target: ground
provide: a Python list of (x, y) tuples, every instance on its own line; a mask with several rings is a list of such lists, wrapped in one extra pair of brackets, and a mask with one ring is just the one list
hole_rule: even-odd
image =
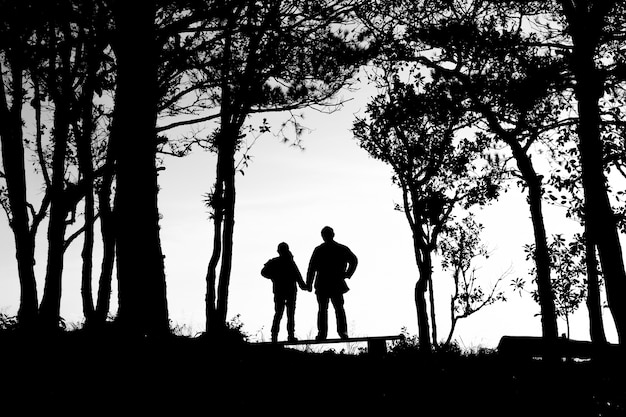
[(3, 353), (1, 408), (14, 409), (24, 415), (36, 412), (94, 415), (125, 415), (172, 414), (184, 416), (193, 414), (242, 415), (256, 414), (289, 415), (300, 414), (315, 415), (403, 414), (425, 416), (463, 415), (468, 416), (626, 416), (626, 375), (623, 361), (616, 359), (580, 362), (568, 361), (549, 366), (540, 360), (504, 358), (495, 351), (466, 353), (453, 349), (424, 355), (411, 345), (396, 345), (385, 357), (371, 357), (365, 353), (305, 352), (284, 347), (253, 345), (242, 340), (178, 337), (159, 339), (130, 339), (85, 335), (76, 332), (52, 337), (18, 337), (0, 333), (0, 349)]

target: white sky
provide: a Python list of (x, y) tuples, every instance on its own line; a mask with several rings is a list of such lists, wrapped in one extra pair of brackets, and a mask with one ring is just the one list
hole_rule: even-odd
[[(355, 113), (363, 111), (366, 101), (357, 97), (340, 111), (330, 115), (308, 110), (304, 124), (313, 130), (304, 136), (304, 151), (285, 145), (270, 135), (262, 136), (252, 148), (253, 159), (244, 176), (238, 175), (233, 267), (231, 280), (228, 318), (240, 315), (244, 330), (255, 339), (268, 339), (273, 313), (271, 282), (260, 276), (260, 269), (268, 259), (275, 256), (278, 242), (288, 242), (303, 276), (314, 247), (321, 243), (320, 229), (327, 224), (334, 228), (338, 242), (348, 245), (360, 259), (357, 271), (348, 284), (352, 290), (345, 295), (349, 332), (353, 336), (398, 334), (404, 326), (410, 334), (417, 334), (417, 322), (413, 297), (417, 273), (409, 227), (403, 214), (393, 210), (394, 203), (400, 202), (399, 192), (391, 182), (391, 170), (359, 148), (350, 131)], [(205, 273), (211, 250), (212, 228), (201, 197), (213, 183), (215, 157), (198, 151), (183, 159), (166, 159), (166, 171), (160, 173), (161, 240), (165, 256), (169, 310), (172, 322), (199, 332), (204, 328)], [(527, 276), (529, 264), (524, 260), (523, 245), (532, 242), (532, 229), (524, 196), (513, 188), (503, 199), (484, 210), (478, 217), (486, 226), (484, 239), (493, 255), (481, 265), (480, 274), (486, 285), (508, 269), (513, 268), (510, 277)], [(492, 306), (458, 323), (455, 338), (465, 347), (495, 347), (502, 335), (541, 335), (539, 309), (528, 294), (521, 298), (509, 290), (506, 282), (508, 302)], [(16, 314), (19, 302), (19, 288), (12, 235), (5, 217), (0, 219), (0, 312)], [(80, 294), (80, 238), (67, 252), (61, 314), (69, 323), (82, 320)], [(436, 268), (434, 278), (439, 338), (445, 340), (449, 327), (450, 274)], [(301, 291), (298, 295), (296, 318), (296, 336), (302, 339), (315, 336), (317, 307), (314, 294)], [(583, 305), (572, 319), (572, 339), (588, 340), (587, 308)], [(39, 298), (42, 294), (45, 269), (45, 227), (43, 223), (39, 235), (37, 274)], [(564, 232), (570, 225), (555, 208), (546, 207), (548, 234)], [(605, 308), (605, 324), (610, 341), (617, 341), (610, 316)], [(330, 306), (329, 317), (329, 337), (336, 336), (334, 314)], [(286, 338), (284, 317), (279, 338)], [(565, 333), (565, 322), (559, 320), (559, 332)], [(115, 314), (117, 295), (114, 291), (112, 310)], [(39, 185), (33, 185), (32, 193), (36, 195)], [(280, 116), (276, 115), (271, 120), (279, 124)]]

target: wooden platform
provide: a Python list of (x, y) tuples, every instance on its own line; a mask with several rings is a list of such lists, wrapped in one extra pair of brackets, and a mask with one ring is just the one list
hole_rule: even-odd
[(313, 339), (307, 339), (291, 341), (263, 342), (254, 343), (260, 345), (286, 346), (301, 345), (311, 345), (345, 343), (354, 343), (367, 342), (367, 354), (381, 356), (387, 352), (387, 341), (402, 340), (406, 337), (403, 335), (390, 335), (388, 336), (370, 336), (342, 338), (330, 338), (321, 340)]

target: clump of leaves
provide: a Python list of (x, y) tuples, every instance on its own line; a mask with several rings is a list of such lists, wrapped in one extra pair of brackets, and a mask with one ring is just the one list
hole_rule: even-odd
[(173, 323), (170, 319), (170, 330), (173, 335), (183, 337), (193, 337), (194, 333), (192, 327), (187, 324)]
[[(587, 286), (584, 278), (586, 273), (584, 244), (581, 235), (576, 235), (573, 240), (569, 242), (560, 234), (552, 235), (552, 239), (548, 246), (550, 257), (551, 281), (556, 313), (560, 317), (566, 321), (568, 337), (569, 335), (569, 317), (575, 312), (586, 297)], [(518, 293), (525, 291), (526, 281), (522, 278), (516, 278), (511, 284)], [(525, 246), (526, 260), (534, 260), (535, 246), (530, 244)], [(539, 302), (539, 295), (537, 289), (529, 291), (534, 301)], [(532, 276), (536, 276), (534, 264), (529, 271)], [(532, 283), (536, 283), (536, 278), (533, 278)]]
[(241, 320), (240, 314), (237, 314), (229, 321), (226, 324), (227, 331), (231, 337), (242, 341), (249, 341), (250, 335), (246, 333), (243, 329), (244, 324)]
[(17, 327), (18, 323), (17, 318), (16, 316), (10, 316), (4, 313), (0, 313), (0, 330), (13, 330)]
[(397, 354), (407, 353), (412, 352), (417, 352), (419, 349), (419, 341), (417, 335), (410, 335), (406, 327), (401, 327), (401, 335), (404, 336), (402, 339), (392, 342), (390, 349), (389, 348), (390, 353)]

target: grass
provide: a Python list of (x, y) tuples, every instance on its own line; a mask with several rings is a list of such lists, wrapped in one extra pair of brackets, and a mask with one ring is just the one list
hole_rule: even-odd
[(415, 337), (393, 345), (388, 354), (381, 358), (370, 357), (362, 351), (351, 354), (331, 351), (313, 352), (248, 343), (245, 335), (224, 338), (196, 337), (181, 335), (158, 339), (129, 339), (110, 334), (91, 335), (81, 328), (62, 332), (54, 337), (26, 336), (6, 330), (0, 332), (0, 351), (4, 360), (0, 379), (1, 409), (21, 410), (20, 414), (31, 414), (35, 412), (95, 415), (102, 414), (173, 415), (182, 416), (202, 414), (229, 415), (368, 415), (372, 414), (434, 416), (623, 416), (626, 412), (626, 376), (622, 362), (565, 362), (551, 366), (536, 360), (505, 360), (492, 350), (465, 351), (454, 345), (427, 355), (420, 352)]

